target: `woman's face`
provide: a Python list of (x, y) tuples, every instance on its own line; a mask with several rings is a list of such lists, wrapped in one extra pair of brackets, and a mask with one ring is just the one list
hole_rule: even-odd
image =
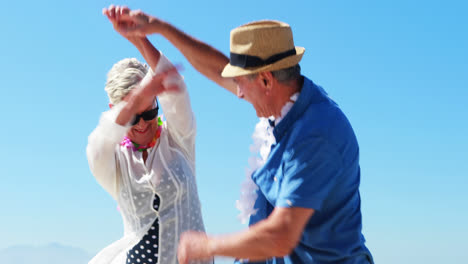
[[(155, 135), (157, 131), (158, 128), (157, 115), (154, 119), (146, 121), (142, 118), (140, 118), (137, 124), (133, 125), (127, 133), (128, 138), (134, 142), (141, 145), (146, 145), (150, 143)], [(153, 106), (151, 106), (146, 109), (143, 111), (147, 111), (153, 109)], [(142, 113), (137, 113), (140, 114)]]
[[(156, 118), (146, 121), (141, 117), (138, 122), (130, 128), (130, 129), (127, 133), (128, 138), (135, 143), (142, 145), (146, 145), (150, 143), (155, 135), (157, 131), (158, 127), (157, 116), (154, 117)], [(148, 106), (143, 112), (151, 110), (156, 106)], [(128, 95), (123, 98), (124, 102), (128, 99)], [(140, 112), (136, 114), (141, 114)], [(153, 99), (156, 100), (156, 98)]]

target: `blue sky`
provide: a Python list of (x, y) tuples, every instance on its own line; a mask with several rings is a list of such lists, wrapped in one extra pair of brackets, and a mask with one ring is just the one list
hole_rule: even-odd
[[(296, 45), (307, 48), (301, 64), (304, 74), (325, 88), (347, 115), (355, 129), (361, 148), (361, 191), (364, 232), (369, 247), (378, 263), (460, 263), (467, 258), (468, 216), (468, 121), (468, 19), (466, 15), (468, 4), (464, 1), (267, 1), (127, 1), (116, 2), (88, 0), (77, 2), (51, 0), (46, 3), (34, 1), (9, 2), (0, 18), (3, 26), (0, 46), (2, 90), (2, 101), (0, 105), (2, 149), (0, 153), (1, 168), (0, 201), (0, 249), (16, 245), (42, 245), (55, 242), (83, 249), (93, 254), (122, 235), (121, 220), (114, 201), (95, 181), (88, 168), (85, 152), (87, 137), (97, 123), (100, 113), (108, 107), (104, 90), (105, 74), (115, 62), (125, 57), (141, 57), (135, 48), (114, 32), (100, 10), (112, 3), (138, 8), (169, 21), (185, 31), (207, 42), (227, 54), (229, 50), (229, 31), (237, 26), (256, 19), (279, 19), (292, 25)], [(158, 35), (149, 38), (173, 62), (182, 64), (198, 125), (197, 148), (197, 178), (206, 227), (210, 233), (233, 232), (245, 228), (236, 218), (235, 204), (247, 164), (252, 133), (257, 119), (252, 106), (226, 92), (196, 72), (176, 49)]]

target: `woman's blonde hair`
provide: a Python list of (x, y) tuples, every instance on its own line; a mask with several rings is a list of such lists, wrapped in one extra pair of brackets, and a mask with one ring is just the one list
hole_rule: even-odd
[(105, 90), (107, 93), (111, 104), (116, 104), (122, 101), (123, 98), (134, 88), (140, 83), (148, 71), (148, 66), (142, 63), (135, 58), (127, 58), (115, 63), (107, 75), (107, 79), (105, 87)]

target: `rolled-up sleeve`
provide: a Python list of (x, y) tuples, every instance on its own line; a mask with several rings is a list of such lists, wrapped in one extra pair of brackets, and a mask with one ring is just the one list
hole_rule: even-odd
[[(160, 104), (166, 119), (168, 131), (171, 135), (186, 152), (193, 157), (195, 149), (195, 144), (196, 124), (185, 82), (180, 74), (176, 73), (169, 76), (163, 83), (166, 87), (173, 85), (177, 85), (179, 90), (166, 92), (158, 96)], [(162, 53), (160, 59), (154, 71), (149, 73), (146, 77), (163, 72), (174, 66), (172, 64)]]

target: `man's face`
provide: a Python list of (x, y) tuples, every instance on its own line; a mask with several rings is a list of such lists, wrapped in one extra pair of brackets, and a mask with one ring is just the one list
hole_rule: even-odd
[(267, 112), (265, 90), (263, 86), (261, 85), (261, 81), (259, 75), (252, 78), (247, 76), (242, 76), (234, 77), (234, 80), (237, 85), (237, 96), (242, 99), (244, 99), (250, 103), (251, 103), (255, 110), (258, 117), (268, 117)]

